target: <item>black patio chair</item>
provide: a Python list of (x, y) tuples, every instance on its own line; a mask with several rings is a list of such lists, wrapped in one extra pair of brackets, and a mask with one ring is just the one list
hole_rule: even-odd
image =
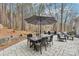
[(51, 45), (51, 42), (53, 46), (53, 35), (51, 35), (49, 40), (47, 41), (48, 45), (50, 43)]
[(43, 37), (41, 41), (42, 46), (45, 46), (45, 50), (47, 50), (47, 43), (48, 37)]
[(36, 33), (36, 36), (39, 36), (39, 33)]
[(44, 33), (45, 34), (47, 34), (45, 30)]
[(49, 36), (51, 33), (49, 30), (48, 32)]
[(30, 38), (34, 36), (31, 34), (27, 34), (27, 46), (29, 42), (30, 43), (30, 47), (31, 47), (31, 43)]
[(27, 34), (27, 38), (32, 37), (34, 35), (30, 34)]
[(63, 34), (66, 38), (67, 41), (68, 38), (69, 37), (67, 32), (63, 32)]
[(72, 33), (71, 32), (67, 33), (67, 38), (70, 40), (74, 40), (74, 36), (76, 36)]
[(44, 37), (42, 38), (35, 43), (35, 47), (34, 48), (38, 51), (39, 50), (42, 55), (42, 48), (44, 45), (46, 51), (47, 49), (47, 41), (48, 37)]
[(54, 31), (54, 35), (58, 34), (56, 33), (58, 32)]
[[(62, 34), (57, 34), (58, 38), (58, 40), (64, 42), (65, 41), (66, 43), (66, 36), (65, 35), (62, 37), (61, 38)], [(61, 35), (61, 36), (60, 37), (60, 35)]]
[(73, 41), (74, 40), (74, 36), (73, 35), (69, 35), (68, 38), (68, 39)]

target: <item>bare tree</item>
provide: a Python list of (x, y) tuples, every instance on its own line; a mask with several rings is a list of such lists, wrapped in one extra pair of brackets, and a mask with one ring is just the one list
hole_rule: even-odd
[(60, 32), (62, 32), (62, 28), (63, 18), (63, 8), (64, 10), (63, 6), (64, 8), (63, 3), (61, 3), (61, 19), (60, 28)]

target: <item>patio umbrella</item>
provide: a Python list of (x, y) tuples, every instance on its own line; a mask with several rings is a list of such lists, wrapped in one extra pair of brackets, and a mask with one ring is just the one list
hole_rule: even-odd
[(27, 22), (28, 23), (36, 25), (40, 25), (40, 35), (41, 33), (41, 25), (47, 25), (52, 24), (57, 22), (54, 17), (52, 17), (40, 16), (38, 16), (34, 15), (30, 17), (25, 19)]

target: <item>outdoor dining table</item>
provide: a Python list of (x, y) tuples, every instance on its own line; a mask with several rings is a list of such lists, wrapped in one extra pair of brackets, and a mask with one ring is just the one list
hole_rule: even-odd
[(30, 45), (30, 47), (34, 46), (34, 50), (36, 50), (36, 48), (35, 43), (40, 42), (44, 39), (41, 38), (48, 37), (48, 38), (52, 35), (46, 34), (41, 34), (41, 36), (38, 36), (32, 37), (28, 40), (30, 40), (31, 43), (32, 41), (32, 45)]
[(50, 37), (52, 35), (50, 34), (51, 35), (47, 34), (41, 34), (41, 36), (37, 36), (33, 37), (30, 38), (31, 41), (38, 41), (42, 39), (44, 37)]
[(41, 37), (49, 37), (53, 34), (41, 34)]

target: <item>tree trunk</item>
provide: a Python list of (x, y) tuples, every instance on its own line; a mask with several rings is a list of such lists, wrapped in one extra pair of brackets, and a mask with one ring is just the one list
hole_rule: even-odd
[(62, 32), (63, 27), (62, 29), (63, 17), (63, 2), (61, 5), (61, 19), (60, 28), (60, 32)]
[[(58, 16), (56, 14), (56, 2), (54, 7), (55, 9), (55, 14), (56, 20), (58, 20)], [(56, 27), (54, 29), (54, 31), (57, 31), (57, 28), (56, 23), (53, 25), (56, 25), (52, 27)]]
[(23, 14), (24, 16), (23, 9), (23, 4), (22, 2), (21, 11), (22, 21), (21, 26), (21, 30), (25, 30), (24, 19)]
[(12, 4), (10, 4), (10, 14), (9, 25), (10, 30), (12, 27), (12, 21), (13, 20), (12, 16), (13, 18), (12, 13)]

